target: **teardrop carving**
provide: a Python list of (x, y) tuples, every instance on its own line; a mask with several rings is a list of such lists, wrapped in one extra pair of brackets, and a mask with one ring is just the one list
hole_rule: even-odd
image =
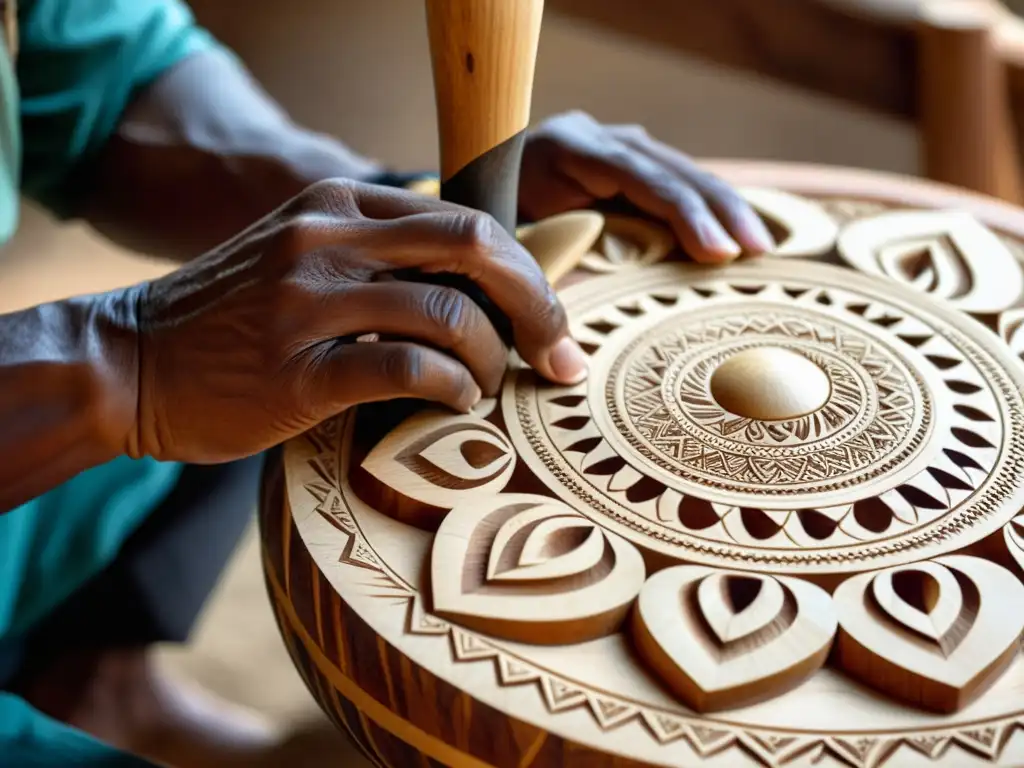
[(747, 201), (765, 220), (770, 229), (774, 229), (778, 242), (771, 255), (779, 257), (813, 257), (828, 253), (835, 245), (839, 230), (837, 223), (819, 204), (793, 194), (771, 189), (749, 187), (740, 189), (740, 193)]
[(632, 631), (641, 657), (686, 704), (701, 713), (745, 706), (776, 696), (799, 685), (824, 664), (838, 623), (829, 595), (822, 589), (802, 580), (692, 566), (677, 566), (652, 575), (641, 592), (633, 618)]
[(580, 265), (591, 271), (605, 273), (652, 264), (662, 260), (673, 250), (676, 241), (671, 231), (664, 226), (636, 217), (608, 215), (605, 219), (604, 229), (593, 248), (580, 260)]
[[(516, 454), (506, 436), (494, 426), (473, 414), (457, 414), (436, 409), (415, 413), (382, 438), (362, 462), (361, 467), (381, 484), (401, 496), (426, 507), (420, 511), (404, 509), (402, 518), (415, 524), (436, 525), (436, 509), (447, 510), (469, 497), (485, 497), (502, 491), (510, 479), (516, 463)], [(417, 521), (418, 516), (431, 519)]]
[(573, 211), (547, 218), (539, 222), (517, 228), (517, 239), (534, 257), (550, 283), (555, 284), (577, 267), (583, 257), (587, 254), (598, 238), (605, 224), (604, 215), (593, 211)]
[(837, 665), (856, 679), (908, 704), (943, 713), (956, 712), (978, 697), (996, 681), (1016, 654), (1024, 627), (1024, 588), (1012, 573), (998, 565), (976, 557), (956, 555), (860, 575), (844, 582), (834, 593), (840, 624), (835, 656)]
[(1003, 542), (1010, 557), (1020, 573), (1024, 575), (1024, 515), (1019, 515), (1006, 524), (1003, 529)]
[(1024, 273), (1010, 250), (996, 235), (968, 214), (954, 211), (898, 211), (884, 214), (852, 223), (841, 234), (838, 241), (839, 254), (852, 266), (866, 273), (889, 277), (935, 297), (943, 299), (962, 311), (978, 313), (996, 313), (1013, 306), (1024, 290)]
[(1014, 308), (1000, 314), (997, 323), (997, 329), (999, 334), (1016, 356), (1024, 358), (1024, 309)]
[(647, 576), (640, 552), (623, 539), (606, 531), (561, 502), (530, 494), (504, 494), (485, 499), (478, 498), (454, 508), (439, 527), (431, 553), (431, 584), (435, 614), (494, 636), (536, 644), (553, 645), (587, 641), (614, 632), (621, 624)]

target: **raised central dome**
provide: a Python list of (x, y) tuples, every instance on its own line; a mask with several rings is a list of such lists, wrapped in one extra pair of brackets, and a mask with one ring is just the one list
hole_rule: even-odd
[(803, 355), (781, 347), (759, 347), (736, 353), (721, 363), (711, 376), (710, 383), (711, 394), (721, 406), (732, 413), (745, 418), (768, 421), (781, 421), (795, 419), (813, 412), (825, 405), (831, 393), (831, 383), (822, 369)]

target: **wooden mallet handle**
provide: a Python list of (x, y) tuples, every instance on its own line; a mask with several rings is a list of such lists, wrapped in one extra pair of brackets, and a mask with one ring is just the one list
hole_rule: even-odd
[[(534, 73), (543, 9), (543, 0), (425, 0), (439, 133), (442, 199), (490, 214), (514, 237), (517, 220), (519, 171), (526, 129), (529, 123)], [(483, 309), (508, 347), (512, 346), (511, 324), (476, 285), (460, 275), (429, 275), (430, 282), (448, 285), (466, 293)]]
[(529, 124), (535, 66), (543, 11), (543, 0), (425, 0), (439, 130), (442, 199), (477, 209), (492, 215), (507, 231), (515, 233), (519, 172), (525, 132)]

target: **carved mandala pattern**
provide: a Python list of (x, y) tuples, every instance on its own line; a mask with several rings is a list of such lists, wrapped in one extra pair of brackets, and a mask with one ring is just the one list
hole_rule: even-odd
[[(887, 472), (920, 447), (933, 426), (933, 400), (923, 380), (902, 365), (895, 351), (849, 326), (823, 321), (820, 315), (796, 310), (781, 313), (777, 304), (744, 304), (742, 313), (733, 308), (707, 318), (695, 316), (683, 329), (672, 319), (646, 337), (634, 341), (612, 365), (605, 387), (605, 402), (609, 404), (615, 426), (637, 452), (670, 473), (688, 476), (701, 485), (736, 491), (782, 494), (807, 493), (855, 484)], [(797, 350), (821, 368), (833, 383), (829, 399), (820, 409), (793, 420), (769, 422), (733, 415), (714, 400), (708, 383), (717, 367), (731, 355), (762, 344)]]
[[(810, 217), (813, 231), (790, 231), (783, 258), (715, 270), (673, 265), (637, 267), (628, 278), (596, 277), (566, 295), (575, 334), (592, 361), (591, 379), (575, 387), (551, 387), (523, 367), (511, 372), (499, 401), (462, 416), (432, 409), (410, 417), (359, 453), (362, 471), (402, 496), (403, 511), (382, 528), (368, 519), (391, 513), (350, 485), (355, 415), (328, 421), (303, 438), (304, 515), (328, 521), (336, 546), (321, 526), (305, 542), (330, 555), (314, 557), (317, 567), (341, 567), (331, 581), (357, 614), (368, 601), (401, 609), (374, 631), (402, 652), (402, 636), (437, 645), (435, 658), (445, 664), (490, 665), (497, 687), (531, 691), (559, 736), (584, 712), (603, 734), (639, 727), (675, 761), (712, 758), (771, 766), (837, 763), (862, 768), (901, 764), (900, 757), (953, 764), (962, 755), (998, 762), (1024, 721), (1018, 705), (959, 713), (1011, 667), (1019, 678), (1019, 645), (1024, 626), (1024, 561), (1024, 451), (1024, 371), (1013, 357), (1024, 354), (1014, 290), (977, 271), (989, 233), (967, 216), (888, 217), (907, 237), (886, 239), (870, 227), (888, 208), (872, 202), (814, 201), (759, 190), (755, 207), (785, 229), (799, 216)], [(724, 396), (715, 381), (728, 362), (767, 350), (784, 353), (829, 386), (782, 417), (754, 416)], [(782, 727), (773, 715), (737, 711), (788, 695), (806, 684), (823, 707), (845, 700), (851, 679), (917, 712), (905, 727), (878, 718), (864, 725), (852, 710), (849, 729)], [(531, 649), (548, 644), (579, 648), (591, 665), (614, 665), (623, 679), (645, 667), (683, 707), (662, 705), (650, 694), (593, 684), (586, 669), (560, 670)], [(425, 581), (397, 562), (391, 538), (411, 517), (429, 541)], [(999, 564), (958, 552), (984, 538), (1005, 554)], [(883, 279), (813, 262), (830, 257), (831, 242), (846, 263)], [(970, 311), (984, 318), (989, 328), (962, 322)], [(581, 738), (600, 752), (608, 744), (589, 735)], [(828, 591), (800, 577), (832, 579)], [(621, 657), (618, 634), (628, 635), (629, 654)], [(996, 305), (986, 314), (985, 296), (998, 293)], [(929, 718), (926, 711), (954, 713), (954, 718)]]
[[(1005, 435), (1024, 427), (1024, 401), (1004, 362), (993, 358), (983, 344), (932, 314), (924, 303), (895, 303), (843, 270), (779, 261), (730, 269), (729, 279), (668, 266), (646, 271), (644, 280), (588, 293), (591, 303), (579, 307), (575, 330), (602, 376), (568, 392), (550, 389), (524, 370), (506, 384), (504, 407), (512, 438), (528, 448), (520, 455), (563, 499), (594, 519), (603, 520), (638, 544), (677, 559), (733, 567), (738, 562), (797, 573), (833, 570), (865, 561), (881, 564), (911, 549), (935, 554), (964, 545), (950, 536), (968, 526), (998, 528), (1013, 511), (1006, 501), (1016, 490), (1024, 449)], [(722, 359), (757, 346), (798, 351), (826, 372), (833, 384), (826, 402), (812, 413), (791, 420), (761, 421), (731, 413), (717, 403), (707, 382)]]

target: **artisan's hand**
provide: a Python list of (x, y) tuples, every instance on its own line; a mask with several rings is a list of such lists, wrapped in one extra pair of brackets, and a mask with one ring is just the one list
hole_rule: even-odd
[(641, 126), (604, 126), (582, 112), (572, 112), (549, 119), (528, 135), (523, 157), (519, 199), (520, 211), (533, 221), (569, 210), (588, 207), (596, 201), (622, 196), (643, 212), (670, 224), (684, 250), (698, 262), (719, 262), (733, 259), (742, 253), (757, 254), (772, 250), (773, 240), (760, 218), (734, 189), (696, 165), (690, 158), (650, 137)]
[[(234, 459), (272, 447), (355, 404), (408, 397), (441, 403), (464, 412), (483, 395), (495, 395), (507, 363), (507, 352), (488, 319), (473, 301), (454, 289), (393, 278), (397, 270), (459, 273), (472, 279), (510, 320), (518, 353), (542, 375), (560, 384), (576, 383), (586, 375), (583, 354), (568, 335), (565, 313), (533, 259), (489, 217), (451, 204), (387, 188), (340, 181), (317, 184), (237, 237), (165, 278), (134, 289), (139, 291), (139, 403), (137, 421), (126, 449), (129, 454), (201, 463)], [(386, 341), (355, 341), (365, 334), (381, 334)]]

